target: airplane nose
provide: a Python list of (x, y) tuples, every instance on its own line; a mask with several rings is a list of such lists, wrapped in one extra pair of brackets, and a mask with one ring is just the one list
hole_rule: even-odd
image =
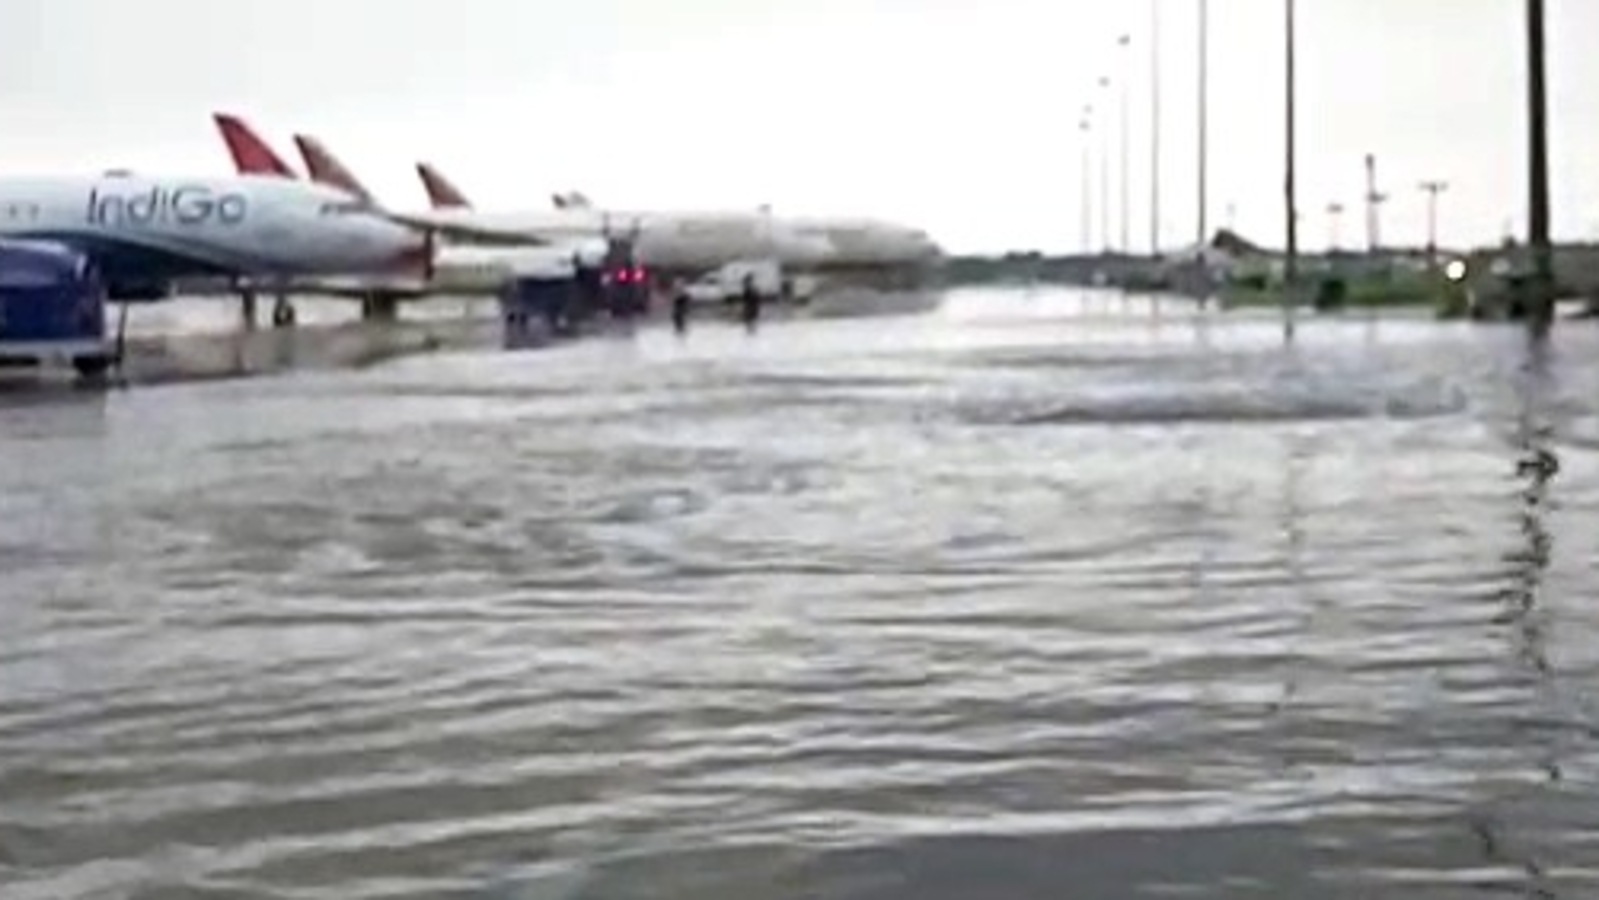
[(941, 256), (943, 251), (939, 244), (924, 231), (919, 230), (912, 233), (909, 242), (914, 256), (923, 259), (933, 259)]

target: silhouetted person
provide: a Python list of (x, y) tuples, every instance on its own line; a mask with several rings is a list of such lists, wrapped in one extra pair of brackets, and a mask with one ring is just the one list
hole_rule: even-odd
[(743, 322), (747, 329), (753, 331), (759, 320), (761, 309), (761, 298), (756, 286), (754, 277), (751, 273), (744, 276), (741, 300), (741, 310)]
[(674, 284), (674, 291), (672, 299), (672, 321), (674, 329), (679, 335), (686, 333), (688, 322), (690, 303), (690, 296), (686, 285), (679, 281)]

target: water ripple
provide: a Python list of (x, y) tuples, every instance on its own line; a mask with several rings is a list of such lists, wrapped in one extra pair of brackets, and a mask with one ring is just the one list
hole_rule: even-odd
[(1075, 297), (966, 295), (942, 318), (773, 324), (753, 340), (716, 328), (519, 355), (457, 355), (260, 383), (175, 386), (92, 401), (72, 394), (0, 404), (0, 605), (0, 879), (6, 899), (152, 898), (1047, 897), (1347, 897), (1590, 896), (1599, 880), (1599, 843), (1588, 826), (1599, 772), (1599, 618), (1588, 598), (1599, 564), (1588, 530), (1599, 500), (1598, 338), (1573, 326), (1549, 356), (1530, 359), (1516, 334), (1405, 322), (1309, 321), (1295, 349), (1272, 345), (1273, 322), (1185, 313), (1084, 317)]

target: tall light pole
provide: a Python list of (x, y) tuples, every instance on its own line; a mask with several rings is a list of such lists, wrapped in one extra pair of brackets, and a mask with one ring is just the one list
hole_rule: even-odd
[(1285, 180), (1286, 255), (1285, 259), (1283, 300), (1284, 308), (1284, 339), (1291, 339), (1294, 331), (1293, 312), (1295, 294), (1297, 290), (1298, 240), (1298, 222), (1296, 188), (1295, 53), (1295, 0), (1285, 0)]
[(1365, 175), (1367, 188), (1365, 200), (1366, 204), (1367, 253), (1374, 256), (1378, 253), (1381, 245), (1380, 212), (1381, 207), (1388, 199), (1387, 195), (1378, 189), (1375, 154), (1367, 153), (1364, 158)]
[(1120, 223), (1121, 227), (1120, 250), (1124, 255), (1131, 253), (1130, 229), (1130, 123), (1131, 55), (1130, 51), (1131, 39), (1130, 34), (1122, 34), (1117, 41), (1122, 61), (1120, 108)]
[(1548, 169), (1544, 16), (1544, 0), (1526, 0), (1528, 72), (1529, 193), (1528, 242), (1533, 264), (1529, 324), (1537, 335), (1547, 332), (1553, 317), (1553, 271), (1549, 229), (1550, 223)]
[(1198, 64), (1197, 87), (1198, 92), (1197, 177), (1197, 241), (1202, 248), (1208, 240), (1207, 225), (1208, 185), (1208, 68), (1208, 0), (1199, 0), (1198, 31)]
[(1093, 253), (1092, 214), (1092, 129), (1093, 105), (1084, 105), (1079, 121), (1081, 168), (1080, 203), (1081, 220), (1080, 225), (1082, 254), (1086, 257)]
[(1150, 190), (1149, 207), (1150, 255), (1159, 258), (1160, 252), (1160, 69), (1159, 63), (1161, 47), (1160, 20), (1159, 11), (1160, 0), (1150, 0), (1150, 31), (1149, 48), (1150, 70)]
[[(1112, 246), (1109, 211), (1110, 207), (1110, 169), (1109, 128), (1100, 127), (1100, 229), (1103, 255), (1110, 255)], [(1108, 96), (1111, 79), (1107, 76), (1101, 76), (1097, 82), (1102, 94), (1106, 94), (1106, 102), (1099, 108), (1103, 109), (1108, 106)]]
[(1442, 180), (1424, 180), (1419, 185), (1419, 189), (1427, 194), (1427, 228), (1426, 257), (1429, 270), (1437, 269), (1437, 216), (1439, 195), (1447, 189), (1448, 183)]

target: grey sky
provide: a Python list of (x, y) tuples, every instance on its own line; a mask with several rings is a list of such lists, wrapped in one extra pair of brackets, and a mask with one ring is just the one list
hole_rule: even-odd
[[(752, 206), (766, 201), (791, 212), (876, 214), (925, 224), (952, 249), (1071, 248), (1079, 244), (1079, 112), (1100, 73), (1120, 74), (1113, 38), (1132, 32), (1133, 246), (1147, 244), (1148, 2), (1140, 0), (101, 0), (6, 0), (0, 19), (0, 171), (85, 171), (120, 165), (156, 172), (228, 172), (227, 157), (208, 120), (213, 108), (239, 111), (288, 155), (294, 130), (316, 132), (391, 204), (417, 207), (423, 198), (410, 166), (418, 157), (434, 160), (484, 208), (544, 207), (551, 190), (576, 187), (618, 206)], [(1361, 154), (1374, 150), (1392, 200), (1384, 214), (1385, 237), (1420, 243), (1425, 219), (1418, 179), (1448, 178), (1442, 234), (1446, 242), (1490, 241), (1524, 217), (1523, 25), (1520, 0), (1300, 0), (1302, 234), (1311, 246), (1327, 239), (1326, 203), (1345, 201), (1344, 240), (1361, 239)], [(1282, 232), (1282, 0), (1212, 0), (1212, 216), (1271, 242)], [(1599, 5), (1589, 0), (1550, 0), (1555, 226), (1559, 235), (1599, 237), (1599, 57), (1587, 45), (1599, 31)], [(1164, 241), (1194, 237), (1194, 0), (1163, 0)]]

